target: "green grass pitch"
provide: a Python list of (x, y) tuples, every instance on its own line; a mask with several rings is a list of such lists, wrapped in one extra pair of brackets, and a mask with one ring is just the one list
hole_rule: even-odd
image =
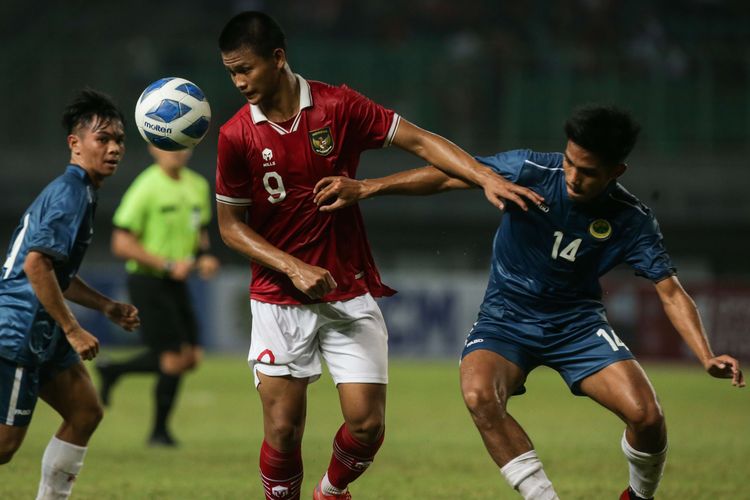
[[(123, 380), (113, 393), (113, 404), (94, 437), (73, 494), (73, 499), (263, 499), (257, 471), (257, 457), (262, 435), (262, 418), (250, 371), (241, 357), (210, 356), (196, 373), (189, 375), (183, 387), (182, 399), (173, 419), (174, 433), (183, 445), (177, 450), (151, 449), (144, 445), (152, 411), (151, 394), (153, 379), (139, 374)], [(520, 499), (506, 484), (485, 451), (459, 396), (457, 362), (392, 360), (386, 441), (371, 469), (350, 488), (355, 500)], [(696, 366), (645, 365), (665, 408), (670, 435), (670, 451), (659, 499), (750, 499), (750, 391), (733, 389), (728, 381), (711, 379)], [(618, 446), (623, 427), (614, 416), (587, 399), (572, 397), (556, 372), (540, 368), (530, 376), (527, 395), (512, 399), (509, 409), (531, 436), (561, 499), (616, 499), (627, 483), (627, 466)], [(310, 387), (308, 419), (304, 443), (305, 475), (302, 499), (310, 498), (312, 489), (329, 463), (331, 439), (341, 422), (334, 386), (326, 376)], [(0, 467), (0, 499), (26, 499), (35, 497), (41, 454), (60, 419), (40, 401), (25, 443), (10, 464)]]

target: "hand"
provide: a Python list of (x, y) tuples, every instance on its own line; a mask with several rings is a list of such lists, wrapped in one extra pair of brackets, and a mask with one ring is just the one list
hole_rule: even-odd
[(707, 372), (712, 376), (718, 378), (732, 378), (732, 386), (744, 387), (745, 383), (743, 374), (739, 366), (739, 361), (729, 355), (721, 355), (709, 359), (703, 364)]
[(199, 275), (202, 279), (210, 279), (214, 277), (218, 270), (220, 266), (219, 260), (215, 256), (207, 254), (202, 254), (197, 260), (195, 266), (197, 268)]
[(133, 331), (140, 326), (140, 319), (138, 315), (138, 311), (136, 307), (130, 304), (115, 301), (111, 301), (102, 312), (110, 321), (128, 331)]
[(174, 280), (179, 281), (185, 281), (188, 277), (193, 268), (195, 263), (193, 259), (187, 259), (185, 260), (175, 261), (169, 273), (169, 277)]
[(98, 339), (79, 325), (77, 325), (65, 332), (66, 337), (71, 346), (80, 356), (84, 360), (92, 360), (98, 354), (99, 348), (99, 344)]
[(322, 179), (317, 183), (313, 190), (314, 196), (314, 203), (319, 206), (320, 212), (329, 212), (349, 206), (364, 198), (366, 193), (363, 182), (358, 180), (342, 176), (330, 176)]
[(316, 266), (310, 265), (300, 262), (294, 271), (290, 272), (288, 275), (295, 287), (313, 299), (319, 299), (329, 293), (336, 288), (337, 284), (331, 275), (326, 269)]
[(502, 210), (505, 208), (505, 201), (509, 200), (517, 204), (522, 210), (527, 211), (528, 209), (525, 198), (536, 206), (540, 204), (545, 200), (542, 196), (528, 188), (517, 185), (488, 169), (482, 184), (485, 194), (490, 203)]

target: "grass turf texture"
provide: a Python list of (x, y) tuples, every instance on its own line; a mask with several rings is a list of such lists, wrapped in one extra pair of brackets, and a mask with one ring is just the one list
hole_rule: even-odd
[[(173, 417), (174, 433), (181, 443), (180, 449), (152, 449), (145, 445), (152, 412), (152, 377), (135, 375), (122, 380), (113, 392), (113, 402), (90, 445), (83, 470), (74, 490), (73, 499), (263, 499), (257, 471), (258, 450), (262, 439), (262, 415), (249, 370), (241, 357), (209, 356), (199, 371), (186, 377), (179, 406)], [(386, 441), (371, 469), (351, 487), (355, 500), (446, 499), (520, 499), (507, 485), (486, 453), (459, 395), (457, 362), (393, 360), (391, 364)], [(697, 367), (645, 365), (665, 408), (670, 434), (670, 451), (659, 499), (750, 499), (747, 458), (750, 454), (750, 391), (733, 389), (727, 381), (711, 379)], [(627, 467), (618, 445), (623, 427), (617, 418), (587, 399), (572, 396), (558, 375), (549, 369), (538, 369), (530, 376), (527, 395), (512, 399), (509, 410), (529, 432), (561, 499), (616, 499), (627, 483)], [(328, 376), (310, 386), (308, 419), (303, 448), (305, 471), (302, 499), (310, 498), (312, 489), (327, 467), (333, 436), (341, 421), (335, 390)], [(40, 401), (25, 442), (10, 464), (0, 467), (0, 499), (34, 498), (43, 450), (60, 418)]]

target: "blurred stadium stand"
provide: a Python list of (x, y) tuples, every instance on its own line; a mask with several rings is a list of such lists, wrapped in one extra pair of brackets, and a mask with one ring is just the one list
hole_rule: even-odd
[[(210, 98), (214, 119), (209, 135), (199, 147), (190, 166), (212, 178), (218, 127), (243, 104), (220, 63), (215, 39), (226, 20), (240, 9), (266, 9), (282, 23), (289, 38), (289, 58), (293, 69), (309, 78), (348, 85), (394, 109), (411, 121), (442, 134), (473, 153), (484, 154), (522, 147), (554, 151), (563, 148), (562, 122), (575, 105), (590, 101), (612, 102), (629, 108), (645, 128), (622, 183), (655, 210), (677, 265), (705, 295), (724, 286), (741, 291), (750, 278), (750, 209), (748, 156), (750, 141), (750, 3), (743, 0), (557, 0), (521, 2), (424, 0), (401, 2), (396, 9), (390, 2), (330, 0), (263, 0), (98, 3), (10, 0), (0, 12), (0, 85), (5, 119), (0, 121), (0, 243), (5, 248), (21, 213), (41, 187), (60, 171), (68, 156), (58, 118), (64, 104), (75, 89), (87, 85), (108, 91), (130, 115), (140, 91), (150, 82), (164, 76), (182, 76), (199, 84)], [(431, 199), (386, 198), (362, 204), (376, 260), (392, 282), (409, 286), (411, 274), (420, 273), (429, 290), (446, 272), (463, 273), (483, 288), (492, 235), (500, 215), (477, 192), (445, 194)], [(145, 148), (131, 122), (126, 161), (102, 190), (95, 243), (88, 257), (87, 270), (121, 269), (108, 252), (111, 215), (125, 188), (148, 161)], [(360, 177), (374, 177), (420, 164), (399, 151), (369, 152), (362, 158)], [(225, 263), (241, 265), (242, 260), (223, 247), (213, 227), (214, 244)], [(630, 283), (626, 273), (608, 283)], [(643, 315), (640, 304), (624, 315)], [(458, 323), (459, 336), (468, 325)]]

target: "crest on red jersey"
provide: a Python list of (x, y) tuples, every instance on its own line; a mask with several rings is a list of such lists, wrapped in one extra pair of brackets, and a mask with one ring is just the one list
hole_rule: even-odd
[(329, 127), (309, 132), (310, 139), (312, 148), (315, 153), (322, 156), (327, 156), (332, 152), (334, 145), (332, 135)]

